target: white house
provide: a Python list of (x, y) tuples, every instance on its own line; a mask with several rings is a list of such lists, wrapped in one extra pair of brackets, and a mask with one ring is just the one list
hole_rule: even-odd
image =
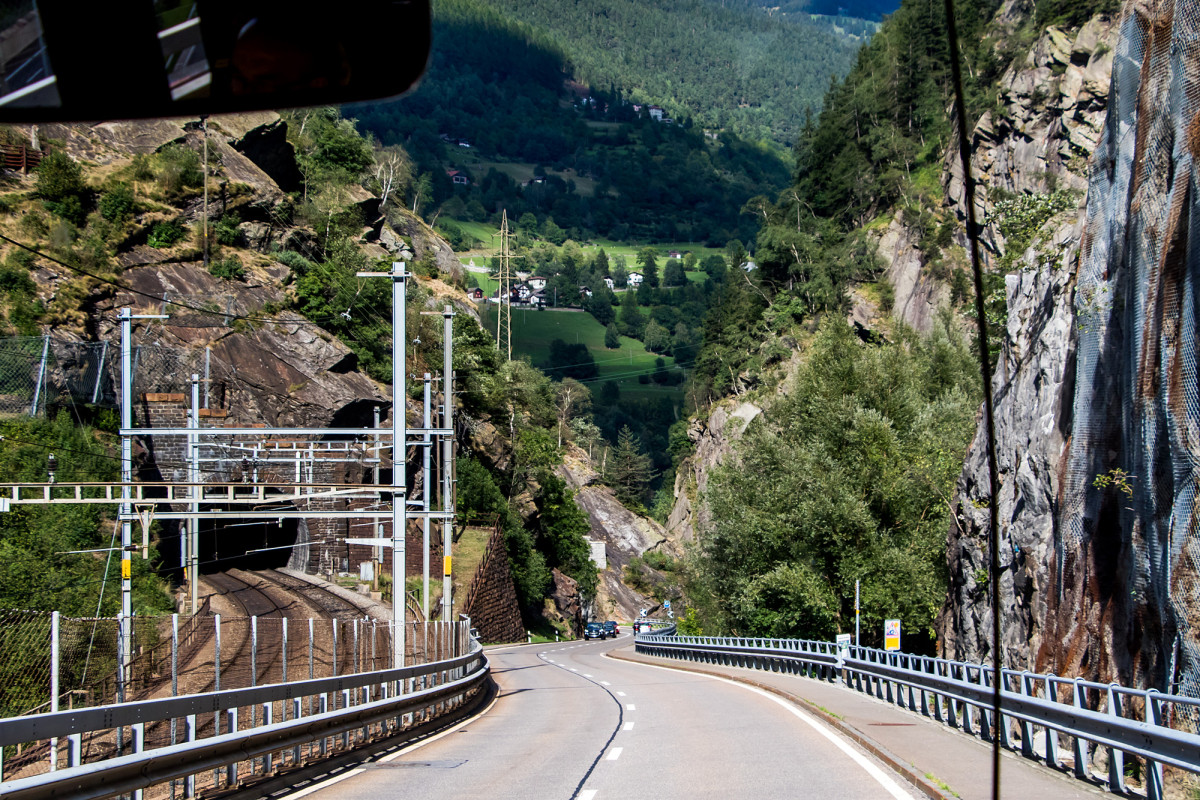
[(527, 283), (533, 290), (539, 292), (545, 289), (548, 282), (548, 278), (537, 276), (528, 277)]
[(656, 121), (662, 121), (664, 114), (662, 107), (656, 105), (652, 105), (648, 107), (649, 116)]
[(611, 291), (614, 289), (615, 285), (614, 280), (610, 277), (603, 278), (603, 279), (608, 289)]
[(638, 272), (629, 272), (627, 281), (629, 288), (637, 288), (642, 284), (644, 277), (642, 273)]

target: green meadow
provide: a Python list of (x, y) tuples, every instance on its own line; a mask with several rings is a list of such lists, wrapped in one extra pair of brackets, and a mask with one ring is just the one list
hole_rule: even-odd
[[(536, 366), (547, 362), (550, 343), (557, 338), (569, 344), (584, 343), (595, 360), (600, 377), (587, 382), (595, 394), (601, 383), (611, 380), (619, 383), (622, 399), (660, 397), (683, 398), (680, 386), (667, 387), (638, 381), (639, 375), (648, 375), (655, 370), (656, 354), (646, 351), (639, 340), (621, 336), (619, 349), (611, 350), (604, 347), (605, 329), (588, 313), (574, 310), (554, 309), (537, 310), (514, 307), (512, 311), (512, 340), (514, 356), (528, 356)], [(497, 308), (491, 303), (480, 309), (485, 330), (495, 331)], [(669, 368), (674, 365), (674, 358), (662, 356)]]

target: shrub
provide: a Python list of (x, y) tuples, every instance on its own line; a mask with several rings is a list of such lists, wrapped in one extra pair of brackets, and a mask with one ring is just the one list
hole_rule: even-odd
[(75, 161), (61, 151), (53, 151), (42, 160), (37, 169), (36, 192), (40, 198), (51, 201), (59, 201), (69, 196), (77, 196), (85, 191), (81, 168)]
[(158, 154), (157, 177), (160, 188), (169, 197), (174, 197), (183, 193), (185, 189), (201, 185), (203, 178), (199, 156), (192, 150), (182, 145), (172, 144), (165, 148)]
[(208, 267), (209, 273), (216, 277), (227, 280), (242, 280), (245, 276), (245, 272), (244, 267), (240, 259), (235, 255), (231, 255), (223, 259), (210, 261)]
[(106, 221), (119, 223), (127, 219), (132, 213), (134, 206), (134, 199), (133, 194), (128, 185), (123, 183), (118, 183), (102, 195), (99, 202), (99, 211)]
[(184, 236), (184, 231), (181, 223), (177, 220), (158, 222), (153, 226), (147, 242), (151, 247), (158, 248), (168, 247), (180, 241)]
[(226, 213), (222, 216), (213, 227), (215, 232), (216, 240), (222, 245), (232, 246), (237, 244), (240, 238), (240, 232), (238, 227), (240, 223), (240, 218), (235, 214)]

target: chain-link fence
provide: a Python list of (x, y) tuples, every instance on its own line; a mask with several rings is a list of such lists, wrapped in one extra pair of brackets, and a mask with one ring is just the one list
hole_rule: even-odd
[[(118, 654), (122, 648), (122, 627), (116, 618), (68, 618), (45, 612), (0, 610), (0, 714), (6, 717), (93, 706), (376, 671), (394, 666), (391, 623), (367, 618), (343, 619), (305, 619), (274, 617), (223, 617), (210, 613), (207, 601), (196, 616), (133, 617), (125, 627), (131, 659), (123, 673), (118, 670)], [(447, 659), (462, 650), (461, 632), (453, 624), (413, 622), (406, 627), (405, 664), (414, 665)], [(3, 780), (38, 774), (50, 769), (50, 744), (7, 748), (2, 752)], [(83, 740), (83, 761), (99, 760), (127, 751), (129, 743), (110, 731)], [(157, 747), (183, 740), (176, 724), (164, 723), (146, 726), (146, 747)], [(215, 717), (198, 720), (200, 736), (214, 735), (230, 724)], [(249, 707), (240, 711), (238, 729), (260, 723), (261, 709)]]

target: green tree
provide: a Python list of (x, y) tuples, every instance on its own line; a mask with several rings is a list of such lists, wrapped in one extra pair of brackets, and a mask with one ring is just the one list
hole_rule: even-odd
[(615, 322), (610, 322), (606, 327), (604, 341), (605, 348), (610, 349), (620, 349), (619, 331)]
[(643, 285), (656, 289), (659, 285), (659, 278), (657, 268), (657, 252), (652, 248), (647, 247), (639, 251), (638, 258), (639, 266), (643, 274)]
[(606, 479), (620, 502), (635, 509), (641, 508), (653, 474), (652, 460), (642, 451), (640, 439), (634, 435), (628, 425), (621, 427), (617, 443), (608, 460), (608, 470)]
[(702, 549), (689, 572), (689, 596), (695, 596), (708, 621), (724, 630), (751, 635), (825, 637), (853, 618), (854, 580), (863, 583), (863, 631), (878, 631), (885, 617), (901, 618), (916, 651), (933, 649), (933, 621), (945, 595), (944, 536), (950, 513), (949, 499), (973, 430), (977, 400), (969, 350), (944, 320), (926, 340), (904, 332), (895, 343), (864, 348), (844, 320), (830, 316), (823, 321), (793, 390), (746, 430), (733, 459), (712, 474), (705, 496), (712, 522), (701, 532)]
[(586, 537), (590, 530), (590, 523), (587, 514), (575, 503), (575, 493), (570, 490), (563, 479), (554, 474), (547, 474), (542, 477), (538, 503), (538, 540), (547, 554), (547, 562), (550, 567), (557, 567), (578, 582), (581, 594), (586, 598), (594, 597), (598, 584), (598, 572), (591, 558), (590, 548)]
[(682, 286), (686, 284), (687, 280), (684, 270), (683, 263), (677, 259), (669, 259), (664, 268), (662, 285), (668, 287)]
[(50, 201), (61, 201), (70, 196), (78, 196), (85, 191), (86, 187), (83, 180), (81, 167), (63, 151), (53, 150), (38, 164), (35, 185), (35, 190), (40, 198)]

